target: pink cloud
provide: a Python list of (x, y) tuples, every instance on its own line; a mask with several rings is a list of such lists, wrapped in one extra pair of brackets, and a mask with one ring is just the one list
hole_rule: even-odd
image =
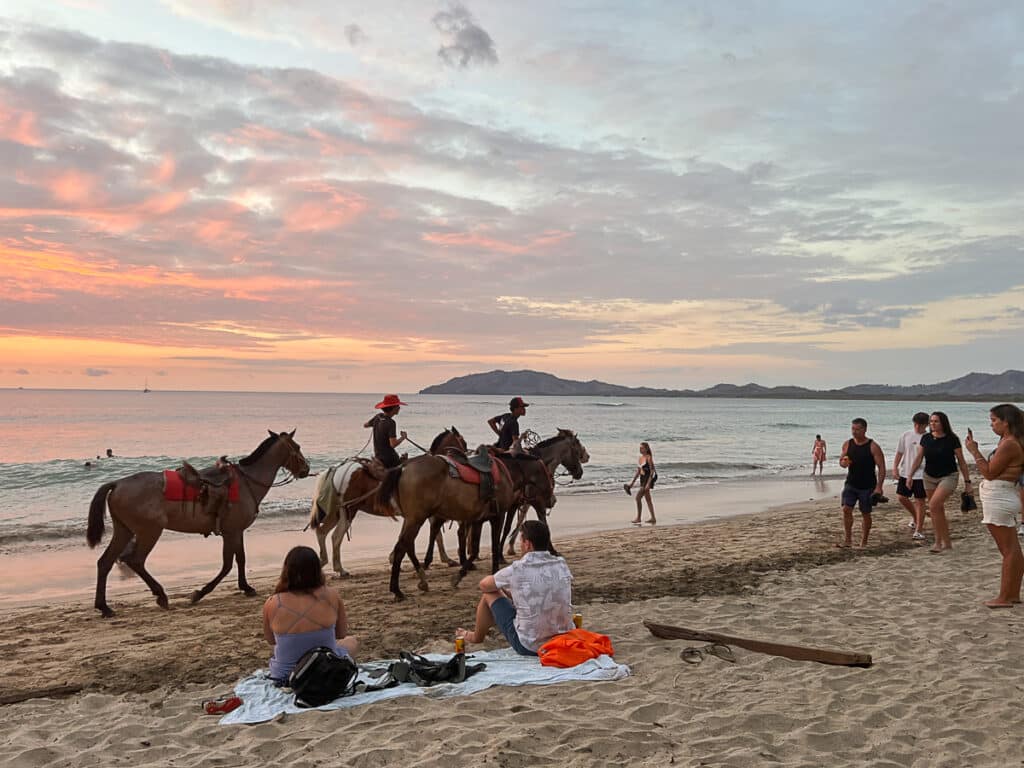
[(456, 247), (473, 248), (507, 254), (519, 255), (540, 250), (573, 237), (573, 233), (561, 231), (550, 230), (544, 232), (525, 243), (520, 244), (512, 243), (486, 236), (480, 232), (454, 232), (450, 233), (430, 232), (423, 235), (423, 239), (431, 243), (447, 247)]
[(0, 102), (0, 139), (9, 141), (27, 146), (42, 147), (43, 141), (39, 132), (37, 116), (31, 112), (14, 108)]

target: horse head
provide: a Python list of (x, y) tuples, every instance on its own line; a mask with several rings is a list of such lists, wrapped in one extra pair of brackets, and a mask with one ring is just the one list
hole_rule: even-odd
[(575, 433), (568, 429), (558, 428), (558, 436), (566, 440), (568, 450), (562, 455), (560, 463), (564, 466), (573, 478), (577, 480), (581, 478), (583, 473), (582, 464), (589, 462), (589, 455), (585, 448), (579, 440)]
[(432, 442), (429, 451), (430, 454), (436, 455), (445, 453), (449, 448), (455, 448), (463, 452), (467, 452), (467, 444), (464, 438), (454, 426), (446, 429), (437, 435)]
[(297, 478), (304, 478), (308, 476), (310, 472), (310, 468), (307, 460), (302, 453), (300, 445), (294, 440), (295, 429), (289, 432), (274, 433), (271, 429), (267, 432), (279, 442), (277, 443), (283, 443), (288, 450), (288, 456), (281, 465)]

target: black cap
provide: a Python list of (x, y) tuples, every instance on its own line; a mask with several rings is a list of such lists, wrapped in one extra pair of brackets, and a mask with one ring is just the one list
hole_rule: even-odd
[(525, 408), (529, 406), (529, 403), (524, 402), (521, 397), (515, 397), (510, 400), (509, 405), (510, 409), (515, 409), (521, 407)]

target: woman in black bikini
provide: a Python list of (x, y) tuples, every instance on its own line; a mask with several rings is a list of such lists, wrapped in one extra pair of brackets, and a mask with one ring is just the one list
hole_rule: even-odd
[(647, 522), (655, 525), (656, 521), (651, 492), (658, 478), (651, 448), (647, 442), (640, 442), (640, 454), (635, 475), (629, 484), (623, 486), (628, 495), (634, 483), (640, 478), (640, 487), (636, 499), (637, 512), (635, 517), (631, 522), (637, 525), (641, 524), (642, 502), (646, 499), (649, 515)]

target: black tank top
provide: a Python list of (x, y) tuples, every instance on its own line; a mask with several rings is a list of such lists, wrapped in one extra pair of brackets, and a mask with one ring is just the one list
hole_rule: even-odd
[(868, 439), (864, 444), (859, 445), (851, 438), (848, 445), (846, 454), (852, 462), (849, 467), (846, 483), (854, 488), (861, 490), (871, 489), (877, 486), (875, 461), (871, 450), (872, 440)]

